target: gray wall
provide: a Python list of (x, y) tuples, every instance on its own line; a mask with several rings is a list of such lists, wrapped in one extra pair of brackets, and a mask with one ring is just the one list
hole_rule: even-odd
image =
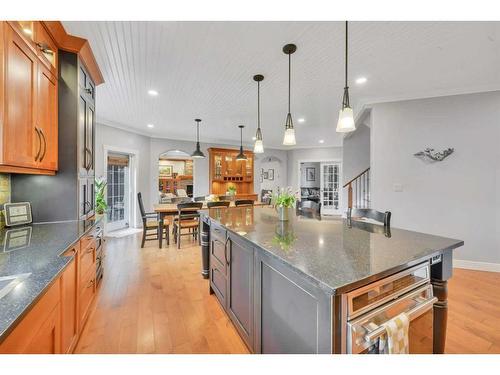
[(321, 148), (293, 149), (288, 151), (287, 171), (288, 175), (287, 185), (292, 187), (295, 191), (300, 188), (299, 171), (299, 161), (320, 161), (335, 160), (342, 161), (342, 147), (323, 147)]
[[(299, 184), (301, 188), (319, 188), (320, 186), (320, 163), (314, 162), (304, 162), (306, 163), (301, 163), (300, 168), (300, 172), (301, 176)], [(313, 168), (315, 171), (315, 180), (313, 181), (307, 181), (307, 178), (306, 173), (308, 168)]]
[[(373, 106), (371, 136), (372, 205), (375, 209), (392, 211), (393, 226), (461, 239), (465, 241), (465, 246), (455, 253), (455, 259), (475, 262), (500, 263), (500, 146), (500, 91), (494, 92), (379, 104)], [(456, 152), (442, 162), (427, 164), (412, 155), (428, 146), (439, 150), (453, 146)], [(402, 186), (402, 192), (395, 192), (394, 184)]]
[[(255, 175), (254, 184), (255, 192), (259, 194), (262, 189), (277, 191), (278, 187), (287, 187), (287, 151), (283, 150), (271, 149), (266, 148), (264, 154), (259, 154), (255, 156)], [(274, 169), (274, 180), (263, 179), (261, 184), (260, 179), (261, 168), (267, 171), (270, 169)]]
[(343, 153), (342, 161), (343, 159), (343, 181), (346, 182), (350, 180), (369, 167), (370, 167), (370, 128), (363, 124), (357, 126), (355, 133), (344, 138), (342, 153)]
[[(137, 188), (138, 192), (142, 192), (144, 202), (150, 202), (149, 178), (150, 160), (150, 141), (149, 137), (144, 136), (101, 124), (96, 124), (95, 147), (95, 173), (96, 177), (107, 177), (104, 169), (105, 165), (104, 158), (104, 145), (135, 150), (138, 152), (139, 165), (137, 169)], [(141, 225), (141, 219), (137, 213), (136, 222), (136, 226)], [(133, 204), (138, 204), (135, 200)]]

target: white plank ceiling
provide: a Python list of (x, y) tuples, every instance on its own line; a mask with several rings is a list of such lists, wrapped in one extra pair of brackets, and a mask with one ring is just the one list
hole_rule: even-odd
[[(262, 125), (265, 146), (280, 148), (287, 109), (287, 59), (281, 50), (284, 44), (292, 42), (299, 46), (292, 58), (292, 112), (296, 127), (298, 147), (320, 146), (319, 139), (325, 140), (323, 146), (340, 146), (343, 139), (334, 132), (343, 89), (344, 39), (344, 24), (340, 22), (88, 22), (63, 22), (68, 33), (89, 39), (106, 82), (97, 91), (97, 122), (114, 125), (152, 136), (188, 140), (193, 140), (195, 134), (194, 117), (203, 118), (201, 141), (236, 144), (239, 140), (238, 124), (245, 124), (244, 139), (249, 145), (256, 128), (256, 84), (251, 77), (259, 72), (266, 77), (261, 85)], [(500, 89), (500, 22), (351, 22), (350, 27), (350, 74), (351, 100), (355, 110), (368, 103)], [(354, 80), (363, 75), (368, 81), (363, 85), (354, 84)], [(146, 93), (150, 89), (158, 90), (159, 95), (153, 98)], [(149, 123), (156, 125), (153, 129), (146, 128)], [(297, 121), (301, 117), (306, 120), (302, 124)]]

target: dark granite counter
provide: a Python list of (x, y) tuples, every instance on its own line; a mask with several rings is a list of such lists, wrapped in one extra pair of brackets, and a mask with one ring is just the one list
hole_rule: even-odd
[[(60, 256), (91, 229), (96, 225), (96, 220), (87, 220), (85, 221), (71, 221), (52, 223), (44, 223), (12, 228), (5, 228), (0, 230), (0, 343), (41, 296), (71, 261), (71, 257)], [(15, 287), (6, 294), (1, 292), (3, 287), (9, 284), (13, 279)]]
[(220, 224), (230, 231), (303, 274), (318, 286), (340, 293), (355, 286), (366, 284), (376, 279), (426, 260), (434, 256), (463, 245), (463, 241), (394, 228), (388, 233), (384, 233), (383, 226), (373, 224), (353, 222), (350, 226), (346, 220), (337, 219), (319, 220), (294, 216), (287, 222), (280, 222), (274, 209), (241, 207), (228, 209), (212, 209), (204, 211), (204, 216)]

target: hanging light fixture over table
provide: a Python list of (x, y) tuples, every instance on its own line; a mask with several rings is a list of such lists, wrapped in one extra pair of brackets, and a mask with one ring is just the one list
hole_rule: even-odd
[(337, 125), (336, 131), (341, 133), (346, 132), (351, 132), (355, 130), (355, 124), (354, 120), (353, 111), (350, 105), (349, 97), (348, 76), (348, 20), (345, 23), (345, 82), (344, 91), (343, 95), (342, 108), (339, 112), (339, 117)]
[(260, 125), (260, 82), (264, 79), (263, 75), (258, 74), (253, 77), (254, 81), (256, 81), (258, 86), (258, 94), (257, 107), (258, 111), (257, 115), (258, 115), (257, 121), (258, 125), (256, 133), (256, 138), (254, 148), (254, 153), (264, 153), (263, 139), (261, 130)]
[(236, 155), (236, 160), (247, 160), (247, 158), (245, 154), (244, 154), (242, 142), (242, 133), (244, 126), (245, 125), (241, 125), (237, 126), (240, 128), (240, 150), (237, 156)]
[(291, 80), (291, 56), (297, 49), (296, 45), (292, 44), (288, 44), (283, 47), (283, 52), (288, 55), (289, 61), (289, 65), (288, 88), (288, 113), (286, 118), (284, 139), (283, 140), (283, 145), (295, 145), (296, 143), (295, 132), (292, 119), (290, 106)]
[(195, 119), (195, 120), (197, 127), (197, 136), (196, 149), (191, 155), (192, 158), (205, 158), (205, 156), (201, 150), (200, 148), (199, 135), (199, 127), (202, 120), (200, 119)]

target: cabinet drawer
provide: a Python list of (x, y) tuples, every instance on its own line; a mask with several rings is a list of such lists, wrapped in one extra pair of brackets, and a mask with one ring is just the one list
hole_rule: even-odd
[(226, 238), (226, 230), (223, 228), (213, 223), (212, 222), (210, 236), (212, 239), (216, 239), (223, 243), (225, 242)]
[(227, 280), (225, 275), (225, 271), (223, 272), (216, 264), (211, 264), (210, 273), (210, 283), (212, 288), (223, 307), (225, 308), (226, 304), (227, 284)]
[(81, 332), (88, 315), (89, 309), (94, 297), (96, 288), (95, 287), (95, 279), (96, 275), (95, 273), (95, 269), (91, 269), (81, 281), (80, 284), (79, 307), (79, 328)]
[(210, 250), (211, 258), (211, 263), (216, 261), (223, 272), (225, 276), (226, 273), (226, 249), (225, 242), (221, 242), (220, 240), (216, 239), (212, 239), (211, 242)]
[(85, 277), (89, 270), (93, 269), (95, 273), (95, 262), (96, 252), (95, 239), (89, 243), (88, 242), (86, 248), (83, 243), (81, 247), (79, 263), (80, 271), (80, 279), (82, 282), (82, 277)]

